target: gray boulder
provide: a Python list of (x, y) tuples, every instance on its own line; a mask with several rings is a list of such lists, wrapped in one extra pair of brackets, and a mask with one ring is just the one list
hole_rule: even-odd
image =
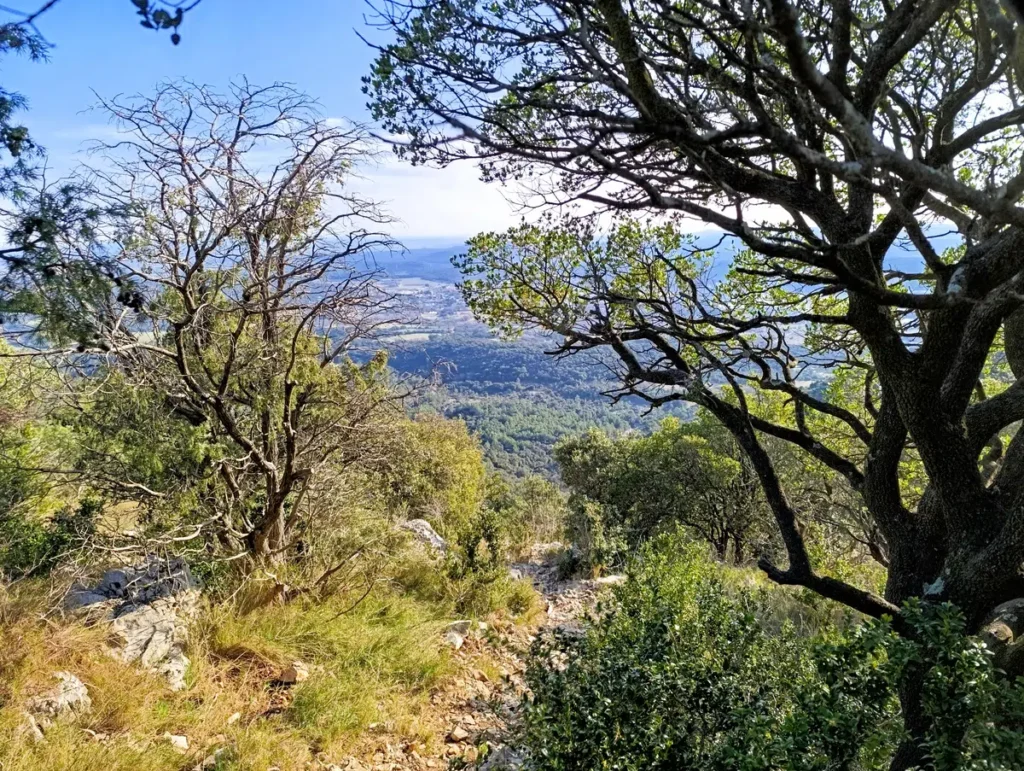
[(69, 610), (109, 601), (119, 601), (131, 604), (148, 603), (161, 598), (174, 596), (193, 589), (197, 586), (184, 560), (180, 558), (163, 559), (155, 555), (150, 555), (145, 562), (137, 566), (112, 569), (105, 572), (95, 587), (85, 587), (78, 585), (72, 588), (65, 601), (65, 605)]
[(197, 608), (198, 593), (193, 590), (177, 596), (160, 598), (149, 603), (124, 605), (117, 610), (110, 624), (110, 640), (115, 656), (125, 662), (138, 662), (144, 667), (165, 677), (172, 690), (181, 690), (186, 686), (185, 675), (190, 662), (185, 653), (187, 641), (187, 624)]
[(403, 522), (398, 526), (402, 529), (411, 532), (417, 541), (443, 554), (447, 553), (448, 544), (433, 528), (426, 520), (420, 519), (415, 519)]
[(95, 587), (75, 587), (66, 598), (65, 607), (71, 610), (84, 610), (110, 624), (109, 642), (114, 656), (126, 662), (137, 662), (149, 670), (164, 675), (173, 691), (185, 688), (185, 674), (190, 662), (185, 653), (187, 638), (187, 624), (197, 609), (199, 593), (184, 561), (179, 558), (165, 560), (152, 556), (139, 566), (108, 570)]

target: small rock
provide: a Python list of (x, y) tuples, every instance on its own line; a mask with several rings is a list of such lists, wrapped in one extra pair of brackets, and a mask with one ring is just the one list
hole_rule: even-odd
[(227, 718), (226, 724), (230, 726), (238, 722), (241, 718), (241, 712), (236, 712)]
[(625, 583), (627, 580), (627, 576), (619, 574), (617, 575), (611, 575), (598, 578), (594, 580), (595, 584), (603, 586), (618, 585)]
[(220, 763), (220, 761), (226, 757), (229, 751), (229, 747), (221, 747), (205, 757), (200, 763), (193, 767), (192, 771), (207, 771), (210, 769), (216, 769)]
[(455, 743), (462, 742), (468, 739), (470, 735), (465, 729), (460, 726), (456, 726), (449, 734), (448, 737), (450, 741)]
[(466, 636), (470, 630), (472, 622), (468, 620), (460, 620), (449, 623), (446, 628), (446, 632), (454, 632), (462, 636)]
[(489, 753), (484, 761), (480, 766), (480, 771), (512, 771), (524, 767), (524, 760), (520, 755), (506, 746), (500, 746), (495, 748)]
[(72, 720), (91, 710), (91, 701), (85, 684), (76, 676), (67, 672), (56, 672), (55, 677), (58, 681), (56, 688), (39, 696), (29, 699), (26, 705), (28, 712), (33, 716), (40, 727), (44, 728), (59, 720)]
[(302, 682), (308, 679), (309, 675), (309, 671), (305, 664), (299, 661), (295, 661), (281, 672), (278, 679), (283, 684), (291, 685)]
[(64, 603), (66, 609), (70, 611), (107, 602), (109, 598), (103, 594), (83, 588), (73, 588), (65, 598)]
[(450, 646), (455, 650), (461, 649), (465, 641), (464, 637), (456, 632), (450, 631), (445, 633), (444, 638), (445, 643)]
[(182, 735), (176, 735), (166, 732), (162, 738), (170, 744), (177, 751), (181, 753), (187, 752), (189, 748), (189, 742), (186, 736)]

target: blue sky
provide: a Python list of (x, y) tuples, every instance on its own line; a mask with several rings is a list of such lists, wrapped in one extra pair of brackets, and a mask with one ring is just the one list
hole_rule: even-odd
[[(255, 83), (289, 81), (319, 100), (326, 116), (368, 120), (360, 79), (368, 70), (374, 54), (357, 36), (357, 31), (381, 42), (384, 34), (367, 26), (364, 18), (373, 12), (362, 0), (205, 0), (185, 19), (180, 46), (172, 46), (166, 33), (154, 33), (140, 27), (129, 0), (61, 0), (37, 25), (53, 46), (48, 62), (34, 63), (18, 58), (5, 58), (2, 73), (4, 87), (27, 96), (30, 110), (22, 117), (37, 140), (47, 147), (54, 172), (64, 172), (76, 162), (83, 143), (106, 126), (103, 117), (86, 111), (95, 100), (93, 91), (104, 94), (148, 92), (158, 81), (182, 76), (218, 87), (243, 74)], [(471, 164), (444, 170), (414, 169), (391, 159), (367, 173), (362, 190), (383, 203), (401, 221), (394, 226), (394, 234), (411, 246), (455, 243), (480, 230), (505, 228), (520, 218), (498, 188), (481, 184)], [(42, 0), (20, 0), (25, 11), (39, 6)]]

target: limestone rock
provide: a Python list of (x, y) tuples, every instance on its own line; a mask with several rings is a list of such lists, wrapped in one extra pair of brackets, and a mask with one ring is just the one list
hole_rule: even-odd
[(186, 736), (182, 735), (175, 735), (167, 732), (163, 735), (163, 739), (169, 743), (177, 751), (181, 753), (187, 752), (189, 748), (189, 742)]
[(38, 742), (44, 739), (43, 731), (35, 717), (31, 713), (27, 711), (23, 713), (23, 721), (21, 725), (18, 729), (20, 733), (27, 733), (34, 741)]
[(94, 588), (75, 586), (66, 598), (64, 606), (70, 610), (84, 610), (96, 617), (96, 612), (110, 624), (109, 642), (116, 657), (126, 662), (138, 662), (148, 669), (164, 676), (173, 690), (185, 688), (185, 675), (190, 662), (185, 653), (188, 620), (195, 613), (199, 597), (195, 582), (184, 561), (179, 558), (165, 560), (153, 555), (140, 565), (108, 570)]
[(186, 686), (185, 675), (190, 662), (185, 653), (187, 637), (187, 620), (194, 612), (198, 599), (197, 592), (189, 592), (179, 597), (164, 597), (147, 604), (125, 604), (118, 609), (110, 627), (110, 638), (116, 656), (126, 662), (138, 662), (148, 669), (164, 676), (172, 690), (181, 690)]
[(461, 649), (464, 644), (465, 640), (464, 636), (453, 631), (449, 631), (444, 634), (444, 639), (445, 643), (457, 651), (457, 650)]
[(354, 757), (349, 757), (340, 764), (332, 764), (328, 766), (327, 771), (366, 771), (366, 767), (361, 761)]
[(309, 670), (303, 662), (299, 661), (295, 661), (289, 666), (282, 670), (278, 678), (279, 682), (288, 685), (293, 685), (307, 680), (309, 676)]
[(79, 587), (73, 589), (66, 597), (64, 602), (66, 610), (76, 610), (87, 607), (98, 605), (102, 603), (107, 602), (110, 598), (105, 595), (95, 591)]
[(221, 764), (223, 760), (228, 759), (231, 753), (229, 747), (222, 747), (209, 754), (198, 764), (193, 767), (192, 771), (207, 771), (210, 769), (217, 769)]
[(433, 549), (442, 554), (446, 553), (448, 548), (447, 543), (433, 528), (426, 520), (420, 519), (415, 519), (406, 521), (400, 524), (399, 527), (412, 533), (416, 540)]
[(27, 712), (32, 718), (37, 728), (43, 730), (58, 721), (71, 721), (88, 712), (91, 708), (91, 702), (86, 685), (76, 676), (67, 672), (58, 672), (54, 675), (58, 682), (57, 686), (49, 691), (28, 700), (26, 707)]
[(458, 742), (462, 742), (468, 739), (470, 735), (465, 729), (460, 726), (457, 726), (449, 733), (448, 737), (450, 741), (458, 743)]
[(65, 605), (69, 610), (113, 600), (135, 605), (149, 603), (158, 599), (182, 594), (198, 587), (182, 558), (163, 559), (155, 555), (151, 555), (145, 562), (137, 566), (112, 569), (105, 572), (96, 586), (91, 588), (78, 585), (73, 587), (65, 601)]

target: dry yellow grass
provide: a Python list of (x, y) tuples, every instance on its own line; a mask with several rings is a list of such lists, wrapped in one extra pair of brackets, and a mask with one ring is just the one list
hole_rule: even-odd
[[(267, 606), (241, 616), (233, 605), (207, 608), (193, 628), (189, 653), (192, 661), (186, 690), (172, 694), (160, 678), (103, 654), (103, 628), (42, 618), (41, 608), (22, 597), (5, 597), (0, 615), (0, 767), (6, 771), (25, 771), (146, 769), (176, 771), (200, 761), (218, 747), (231, 747), (218, 769), (302, 769), (317, 755), (342, 758), (371, 722), (387, 722), (403, 735), (424, 739), (431, 730), (428, 693), (453, 669), (436, 633), (443, 622), (428, 604), (384, 591), (346, 614), (352, 599), (338, 596), (325, 602)], [(55, 671), (72, 671), (87, 685), (94, 706), (78, 724), (50, 728), (44, 742), (37, 743), (22, 729), (24, 700), (50, 687)], [(289, 690), (271, 684), (283, 664), (299, 658), (311, 667), (311, 678)], [(188, 736), (190, 751), (183, 757), (161, 738), (167, 732)], [(105, 737), (98, 742), (89, 731)], [(230, 722), (236, 712), (242, 719)]]

